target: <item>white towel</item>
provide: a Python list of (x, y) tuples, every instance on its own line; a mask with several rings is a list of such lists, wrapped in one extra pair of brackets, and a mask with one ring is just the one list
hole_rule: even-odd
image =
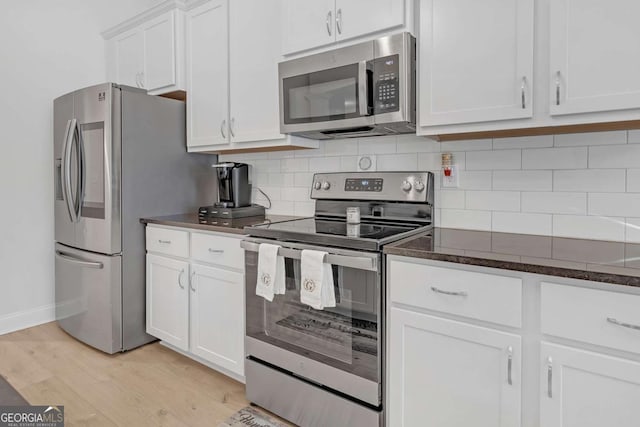
[(256, 295), (261, 296), (271, 302), (276, 294), (285, 294), (285, 274), (284, 257), (278, 255), (279, 246), (277, 245), (263, 243), (259, 245), (256, 291)]
[(331, 265), (323, 262), (327, 252), (308, 250), (303, 250), (301, 257), (301, 302), (310, 306), (315, 309), (322, 309), (330, 307), (335, 307), (336, 304), (333, 277)]

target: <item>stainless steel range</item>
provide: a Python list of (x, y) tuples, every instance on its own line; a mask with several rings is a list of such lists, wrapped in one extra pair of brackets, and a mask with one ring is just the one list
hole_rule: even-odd
[[(245, 249), (246, 277), (246, 393), (249, 400), (301, 426), (335, 426), (366, 427), (383, 425), (384, 297), (385, 293), (382, 248), (387, 244), (431, 229), (433, 205), (433, 175), (428, 172), (370, 172), (366, 173), (331, 173), (314, 175), (311, 198), (316, 200), (315, 217), (250, 227), (242, 245)], [(325, 262), (331, 265), (337, 307), (316, 310), (300, 302), (300, 258), (305, 248), (328, 252)], [(259, 244), (275, 242), (281, 246), (278, 253), (285, 257), (286, 292), (269, 302), (255, 294)], [(353, 209), (347, 219), (347, 208), (359, 209), (360, 223), (353, 223)]]

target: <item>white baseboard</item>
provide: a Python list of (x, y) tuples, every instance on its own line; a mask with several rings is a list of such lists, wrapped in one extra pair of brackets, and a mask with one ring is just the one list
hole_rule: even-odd
[(53, 321), (55, 320), (55, 304), (50, 304), (44, 306), (0, 316), (0, 335), (24, 329)]

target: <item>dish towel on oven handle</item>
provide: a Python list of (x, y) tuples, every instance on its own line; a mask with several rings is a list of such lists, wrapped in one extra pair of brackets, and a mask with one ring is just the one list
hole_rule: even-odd
[(258, 256), (257, 278), (256, 289), (256, 295), (261, 296), (271, 302), (276, 294), (285, 294), (285, 266), (284, 257), (278, 255), (278, 251), (281, 246), (263, 243), (259, 245)]
[(309, 250), (303, 250), (301, 257), (301, 302), (310, 306), (315, 309), (322, 309), (336, 306), (333, 276), (331, 265), (323, 262), (328, 252)]

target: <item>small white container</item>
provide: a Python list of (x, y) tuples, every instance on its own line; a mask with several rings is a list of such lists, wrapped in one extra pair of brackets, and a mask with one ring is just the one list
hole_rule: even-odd
[(360, 224), (347, 224), (347, 237), (360, 237)]
[(359, 224), (360, 222), (360, 208), (358, 207), (348, 207), (346, 210), (346, 222), (349, 224)]

